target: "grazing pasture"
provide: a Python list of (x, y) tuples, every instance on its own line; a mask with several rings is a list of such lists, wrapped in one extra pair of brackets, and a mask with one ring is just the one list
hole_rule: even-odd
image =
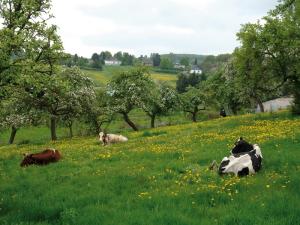
[[(118, 224), (127, 225), (140, 224), (154, 225), (242, 224), (268, 224), (273, 225), (300, 224), (300, 198), (299, 194), (300, 178), (300, 117), (292, 117), (287, 111), (274, 114), (247, 115), (222, 118), (203, 122), (172, 126), (136, 132), (125, 132), (121, 134), (129, 138), (128, 142), (105, 146), (100, 145), (97, 137), (83, 137), (36, 145), (26, 144), (0, 147), (0, 224), (6, 225), (19, 224), (25, 225), (68, 224)], [(207, 170), (213, 160), (220, 162), (223, 157), (228, 155), (236, 139), (241, 136), (252, 143), (259, 143), (264, 158), (262, 170), (255, 175), (241, 178), (229, 175), (220, 177), (215, 171)], [(60, 151), (63, 157), (59, 162), (45, 166), (20, 167), (21, 153), (38, 152), (50, 146)]]
[[(114, 75), (120, 73), (120, 72), (132, 69), (132, 67), (128, 66), (104, 66), (103, 71), (91, 70), (83, 69), (84, 74), (89, 77), (94, 81), (95, 85), (99, 87), (103, 86), (109, 82)], [(151, 76), (154, 80), (167, 83), (174, 87), (176, 86), (177, 75), (175, 74), (159, 73), (150, 71)]]
[[(50, 140), (50, 133), (49, 124), (45, 123), (35, 127), (21, 127), (18, 131), (15, 138), (15, 143), (19, 145), (22, 144), (42, 144)], [(190, 123), (191, 120), (189, 115), (182, 112), (173, 112), (165, 116), (157, 116), (155, 124), (157, 126), (162, 126), (180, 124)], [(124, 120), (121, 115), (116, 115), (115, 119), (109, 124), (104, 124), (102, 128), (106, 129), (110, 132), (118, 133), (132, 130)], [(129, 114), (130, 118), (135, 122), (139, 129), (145, 129), (150, 127), (150, 118), (142, 110), (138, 109), (134, 109)], [(74, 124), (73, 131), (75, 136), (87, 136), (91, 134), (88, 130), (88, 125), (81, 122), (75, 122)], [(214, 112), (211, 110), (207, 110), (202, 112), (198, 116), (198, 120), (209, 120), (213, 118), (219, 117), (218, 113)], [(59, 139), (65, 138), (69, 138), (69, 131), (64, 124), (58, 124), (57, 131), (57, 135)], [(7, 144), (10, 136), (11, 130), (9, 129), (3, 129), (0, 133), (0, 146)]]

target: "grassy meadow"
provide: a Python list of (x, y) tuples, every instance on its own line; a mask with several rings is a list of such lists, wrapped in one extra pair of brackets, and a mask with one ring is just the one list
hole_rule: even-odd
[[(103, 86), (109, 82), (113, 76), (123, 71), (129, 70), (133, 68), (130, 66), (104, 66), (103, 70), (102, 71), (92, 70), (83, 69), (84, 74), (94, 80), (96, 86), (100, 87)], [(149, 72), (151, 76), (154, 80), (162, 82), (166, 82), (170, 85), (174, 87), (176, 86), (177, 74), (160, 73), (152, 71)]]
[[(18, 145), (27, 144), (42, 144), (50, 140), (50, 133), (49, 122), (45, 120), (45, 124), (35, 127), (21, 127), (18, 131), (16, 135), (14, 143)], [(191, 123), (191, 115), (186, 113), (180, 112), (174, 112), (169, 114), (166, 116), (157, 116), (155, 122), (155, 126), (159, 127), (173, 125)], [(109, 124), (105, 124), (101, 127), (109, 132), (115, 133), (119, 133), (128, 132), (132, 130), (124, 120), (122, 116), (116, 113), (114, 120)], [(129, 116), (136, 125), (141, 130), (150, 128), (150, 118), (140, 109), (133, 109), (129, 114)], [(85, 123), (74, 121), (73, 132), (75, 136), (89, 136), (91, 133), (88, 128), (88, 125), (84, 124)], [(205, 110), (200, 113), (197, 117), (198, 121), (203, 121), (208, 120), (219, 117), (218, 113), (210, 110)], [(62, 123), (58, 123), (57, 131), (57, 135), (59, 139), (68, 139), (70, 135), (68, 129)], [(6, 145), (9, 139), (11, 131), (9, 128), (4, 130), (0, 130), (0, 146)]]
[[(287, 112), (269, 114), (247, 115), (216, 119), (208, 121), (163, 127), (135, 132), (126, 130), (122, 133), (129, 138), (128, 142), (102, 147), (96, 137), (78, 137), (71, 139), (62, 139), (56, 142), (44, 142), (33, 144), (22, 144), (0, 147), (0, 224), (7, 225), (85, 224), (157, 225), (242, 224), (268, 224), (273, 225), (300, 224), (300, 198), (299, 194), (300, 178), (300, 118), (292, 116)], [(263, 156), (263, 168), (257, 175), (240, 178), (232, 176), (220, 176), (214, 171), (207, 170), (209, 165), (215, 158), (218, 162), (228, 154), (234, 142), (241, 135), (250, 142), (260, 144)], [(60, 162), (46, 166), (33, 166), (22, 169), (19, 165), (22, 158), (21, 154), (27, 152), (38, 152), (47, 147), (57, 148), (64, 157)]]

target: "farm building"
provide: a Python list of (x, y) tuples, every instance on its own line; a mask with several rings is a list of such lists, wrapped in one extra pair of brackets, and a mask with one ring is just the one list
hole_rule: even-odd
[(181, 65), (180, 63), (175, 63), (174, 66), (175, 69), (185, 69), (185, 65)]
[(202, 74), (202, 70), (197, 66), (193, 66), (190, 71), (189, 73), (191, 74), (195, 74), (193, 73), (198, 74)]
[(117, 66), (121, 65), (121, 61), (116, 60), (112, 59), (114, 60), (105, 60), (105, 65), (113, 65)]
[[(284, 109), (292, 105), (293, 101), (293, 97), (281, 97), (283, 98), (272, 99), (274, 100), (267, 101), (263, 103), (265, 112), (268, 112), (277, 111), (281, 109)], [(257, 106), (256, 111), (256, 112), (260, 112), (259, 106)]]

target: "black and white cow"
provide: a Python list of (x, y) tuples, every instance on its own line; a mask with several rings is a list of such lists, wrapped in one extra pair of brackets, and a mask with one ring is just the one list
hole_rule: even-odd
[(250, 174), (254, 174), (260, 170), (261, 169), (262, 161), (263, 156), (262, 155), (260, 147), (256, 144), (253, 145), (248, 143), (244, 140), (241, 138), (235, 143), (235, 147), (231, 150), (231, 155), (228, 157), (224, 157), (219, 167), (219, 174), (233, 173), (237, 176), (245, 176)]

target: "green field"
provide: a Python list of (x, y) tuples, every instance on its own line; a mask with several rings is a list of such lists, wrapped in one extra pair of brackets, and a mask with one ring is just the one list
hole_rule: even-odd
[[(103, 86), (110, 81), (113, 76), (123, 71), (129, 70), (133, 68), (129, 66), (105, 66), (103, 70), (101, 71), (93, 70), (89, 70), (83, 69), (84, 74), (94, 80), (96, 86), (100, 87)], [(167, 83), (174, 87), (176, 86), (177, 75), (175, 74), (159, 73), (150, 71), (151, 76), (154, 80)]]
[[(124, 132), (129, 139), (127, 143), (117, 144), (104, 147), (100, 145), (95, 137), (78, 137), (71, 140), (64, 139), (56, 142), (4, 146), (0, 147), (0, 225), (63, 224), (123, 224), (187, 225), (196, 224), (279, 224), (300, 224), (300, 203), (299, 193), (300, 179), (299, 175), (300, 169), (299, 161), (300, 155), (300, 117), (292, 117), (287, 111), (277, 114), (248, 115), (218, 119), (203, 122), (172, 126), (137, 132)], [(257, 175), (241, 178), (230, 176), (221, 177), (214, 172), (207, 169), (212, 160), (220, 160), (228, 154), (233, 142), (241, 135), (252, 143), (257, 142), (261, 147), (263, 155), (263, 169)], [(23, 153), (40, 151), (46, 147), (56, 147), (64, 156), (60, 162), (46, 166), (32, 166), (24, 169), (19, 166)]]
[[(50, 140), (50, 131), (49, 124), (46, 123), (36, 127), (23, 127), (19, 129), (17, 133), (15, 138), (15, 142), (17, 145), (21, 145), (25, 143), (29, 144), (42, 144)], [(169, 114), (166, 116), (157, 116), (155, 122), (155, 126), (159, 127), (169, 125), (174, 125), (190, 123), (191, 121), (190, 115), (182, 112), (174, 112)], [(113, 133), (128, 132), (132, 130), (124, 120), (122, 116), (116, 113), (114, 120), (109, 124), (104, 124), (101, 128)], [(138, 109), (133, 109), (129, 114), (129, 116), (139, 129), (145, 129), (150, 128), (150, 118), (142, 110)], [(74, 121), (73, 131), (75, 136), (87, 136), (91, 133), (88, 129), (88, 125), (81, 122)], [(208, 120), (219, 117), (218, 113), (212, 111), (207, 110), (200, 112), (197, 117), (199, 121), (203, 121)], [(57, 135), (59, 139), (69, 139), (69, 131), (66, 127), (59, 123), (57, 129)], [(9, 139), (11, 130), (9, 128), (4, 130), (0, 131), (0, 146), (6, 145)]]

